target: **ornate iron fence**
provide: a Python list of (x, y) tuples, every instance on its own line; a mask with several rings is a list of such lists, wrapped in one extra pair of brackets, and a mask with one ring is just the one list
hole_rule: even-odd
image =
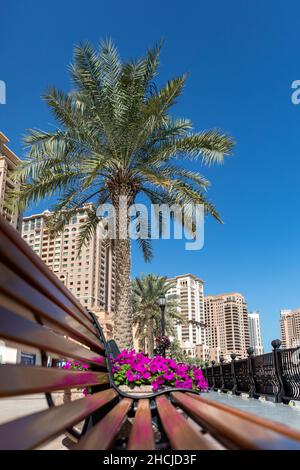
[(231, 363), (223, 363), (222, 366), (223, 378), (224, 386), (222, 390), (225, 391), (232, 391), (234, 387), (234, 381), (232, 372), (232, 368)]
[(214, 384), (214, 388), (217, 390), (222, 388), (223, 383), (221, 371), (221, 365), (216, 365), (214, 366), (213, 366)]
[(237, 394), (242, 393), (250, 393), (251, 389), (252, 381), (250, 375), (249, 367), (249, 363), (248, 359), (243, 359), (238, 361), (234, 361), (234, 370), (236, 378), (237, 387), (236, 388), (236, 392)]
[(279, 365), (281, 370), (281, 374), (283, 389), (283, 400), (300, 400), (300, 348), (295, 348), (293, 349), (278, 350)]
[(206, 375), (208, 384), (210, 388), (213, 388), (214, 385), (213, 380), (213, 374), (212, 367), (208, 368), (207, 367), (207, 371)]
[(255, 386), (255, 390), (254, 394), (260, 396), (272, 396), (276, 397), (279, 392), (280, 388), (280, 384), (277, 376), (274, 361), (274, 357), (273, 352), (258, 356), (252, 358), (253, 370), (253, 375)]
[(248, 348), (248, 357), (240, 360), (235, 360), (236, 354), (231, 354), (232, 362), (224, 362), (223, 357), (220, 357), (220, 363), (216, 365), (213, 360), (211, 367), (207, 362), (204, 372), (210, 388), (226, 392), (230, 391), (235, 394), (246, 393), (251, 397), (264, 397), (272, 400), (276, 402), (287, 402), (291, 400), (300, 400), (300, 348), (288, 349), (280, 349), (281, 341), (276, 339), (272, 343), (273, 351), (259, 356), (253, 356), (253, 348)]

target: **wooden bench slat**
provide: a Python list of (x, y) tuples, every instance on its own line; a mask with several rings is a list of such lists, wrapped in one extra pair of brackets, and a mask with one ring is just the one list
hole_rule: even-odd
[(82, 387), (90, 385), (94, 385), (105, 384), (109, 382), (109, 378), (107, 372), (79, 371), (75, 371), (56, 368), (36, 367), (29, 366), (11, 365), (0, 365), (0, 397), (4, 397), (30, 394), (75, 388), (76, 387)]
[(181, 450), (212, 450), (215, 448), (214, 444), (208, 441), (203, 434), (195, 430), (187, 421), (176, 409), (164, 395), (156, 397), (157, 408), (161, 423), (170, 442), (172, 449)]
[(1, 253), (1, 246), (0, 249), (0, 260), (1, 266), (0, 270), (1, 278), (1, 283), (2, 289), (10, 290), (13, 294), (16, 299), (20, 298), (21, 301), (22, 299), (19, 292), (14, 285), (12, 281), (17, 282), (19, 279), (25, 291), (29, 288), (33, 291), (36, 291), (39, 295), (39, 297), (43, 297), (46, 299), (58, 308), (62, 310), (72, 318), (73, 318), (93, 335), (96, 336), (95, 329), (91, 322), (86, 319), (82, 317), (81, 313), (75, 310), (71, 311), (60, 302), (56, 302), (53, 296), (49, 296), (38, 287), (32, 281), (32, 279), (26, 277), (21, 273), (17, 273), (13, 266), (5, 262)]
[(13, 298), (21, 304), (25, 305), (28, 308), (34, 313), (48, 320), (53, 323), (57, 323), (66, 333), (82, 342), (96, 351), (103, 352), (105, 348), (101, 344), (95, 333), (91, 334), (90, 330), (88, 330), (73, 316), (71, 316), (61, 308), (28, 284), (13, 272), (0, 263), (0, 290)]
[(82, 362), (88, 362), (106, 368), (106, 361), (104, 357), (96, 354), (72, 341), (65, 339), (64, 337), (53, 332), (46, 327), (42, 326), (16, 314), (0, 306), (0, 338), (9, 340), (32, 346), (41, 350), (45, 350), (50, 352), (59, 354), (59, 357), (63, 359), (68, 359), (70, 358), (78, 360)]
[(279, 449), (283, 450), (292, 449), (300, 449), (300, 443), (285, 437), (271, 430), (249, 421), (241, 418), (229, 412), (216, 408), (207, 401), (205, 403), (201, 403), (196, 399), (181, 392), (174, 392), (170, 395), (180, 407), (202, 426), (206, 428), (217, 438), (229, 446), (233, 444), (233, 448), (253, 450), (255, 449), (264, 450)]
[(128, 398), (124, 398), (99, 422), (86, 434), (82, 437), (76, 447), (76, 450), (104, 450), (109, 449), (112, 445), (126, 419), (128, 413), (132, 405), (133, 400)]
[(46, 265), (40, 258), (29, 246), (22, 238), (18, 232), (2, 217), (0, 215), (0, 231), (20, 249), (25, 255), (30, 260), (36, 265), (38, 269), (51, 283), (55, 285), (60, 292), (69, 299), (74, 306), (86, 319), (92, 323), (92, 321), (90, 317), (85, 309), (66, 287), (57, 277)]
[(201, 396), (188, 393), (187, 392), (187, 396), (189, 396), (204, 404), (204, 405), (208, 404), (214, 407), (235, 415), (249, 421), (262, 426), (265, 428), (272, 430), (278, 433), (299, 441), (300, 443), (300, 432), (287, 426), (277, 422), (269, 420), (253, 414), (245, 412), (237, 408), (232, 407), (216, 401), (208, 400)]
[(54, 407), (47, 410), (28, 415), (7, 423), (0, 425), (0, 450), (23, 450), (32, 449), (59, 435), (67, 429), (83, 420), (94, 412), (115, 400), (118, 394), (114, 389), (109, 389), (66, 404)]
[[(47, 270), (53, 275), (47, 266), (42, 263), (44, 265), (42, 269), (34, 264), (32, 260), (27, 257), (19, 247), (13, 244), (11, 240), (2, 234), (0, 248), (0, 260), (2, 261), (6, 260), (6, 263), (10, 268), (13, 267), (14, 271), (20, 273), (23, 279), (26, 279), (28, 283), (34, 286), (55, 303), (65, 310), (69, 314), (77, 319), (94, 333), (93, 325), (91, 320), (87, 318), (88, 314), (84, 315), (72, 301), (43, 273)], [(31, 253), (40, 260), (35, 253)], [(0, 222), (0, 232), (2, 227)], [(28, 247), (26, 246), (30, 251), (33, 251)], [(22, 242), (26, 245), (26, 242)]]
[(138, 403), (137, 409), (134, 420), (132, 430), (130, 434), (128, 446), (128, 450), (154, 450), (155, 446), (153, 430), (152, 425), (152, 418), (150, 408), (150, 401), (147, 399), (140, 399)]

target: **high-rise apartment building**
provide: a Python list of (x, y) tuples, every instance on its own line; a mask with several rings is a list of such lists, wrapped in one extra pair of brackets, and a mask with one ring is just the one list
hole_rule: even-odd
[(197, 277), (191, 274), (177, 276), (174, 278), (168, 280), (173, 283), (173, 287), (169, 291), (168, 295), (176, 295), (179, 302), (179, 309), (182, 315), (185, 319), (185, 323), (178, 323), (176, 327), (177, 329), (177, 337), (181, 346), (189, 356), (196, 357), (196, 345), (198, 351), (203, 350), (201, 354), (205, 355), (206, 341), (206, 335), (204, 317), (204, 306), (203, 281)]
[(96, 232), (78, 254), (77, 245), (77, 237), (80, 227), (86, 221), (88, 205), (80, 209), (71, 219), (60, 234), (54, 235), (47, 226), (47, 218), (52, 214), (48, 211), (23, 218), (22, 236), (32, 248), (55, 274), (78, 299), (84, 307), (98, 315), (106, 330), (108, 337), (112, 326), (112, 321), (115, 297), (115, 261), (113, 252), (104, 242), (99, 239)]
[(292, 348), (300, 346), (300, 308), (295, 310), (281, 310), (280, 315), (280, 324), (282, 343), (282, 348)]
[(250, 343), (249, 338), (249, 330), (247, 306), (243, 295), (236, 293), (231, 293), (227, 294), (206, 296), (204, 300), (205, 308), (205, 322), (207, 329), (207, 343), (210, 350), (210, 359), (218, 361), (217, 355), (223, 355), (225, 359), (229, 359), (231, 353), (235, 353), (240, 357), (246, 357), (248, 348)]
[(261, 337), (260, 319), (259, 312), (255, 311), (256, 312), (250, 312), (248, 315), (249, 330), (250, 346), (254, 348), (254, 354), (257, 355), (262, 355), (263, 353), (262, 336)]
[(7, 191), (11, 189), (15, 189), (16, 185), (10, 177), (10, 173), (20, 164), (20, 159), (8, 148), (6, 144), (10, 140), (0, 131), (0, 212), (15, 228), (20, 229), (21, 222), (19, 214), (15, 213), (13, 214), (8, 211), (4, 209), (4, 201)]

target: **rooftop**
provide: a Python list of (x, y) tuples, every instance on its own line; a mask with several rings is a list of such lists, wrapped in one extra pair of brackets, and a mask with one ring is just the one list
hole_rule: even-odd
[(205, 299), (211, 299), (216, 300), (220, 298), (224, 298), (230, 296), (240, 296), (244, 298), (243, 294), (236, 292), (230, 292), (228, 293), (219, 294), (213, 295), (207, 295), (206, 294)]
[(188, 273), (188, 274), (179, 275), (168, 279), (169, 281), (176, 280), (183, 278), (190, 277), (197, 281), (202, 282), (200, 283), (204, 284), (204, 281), (200, 278), (192, 274)]

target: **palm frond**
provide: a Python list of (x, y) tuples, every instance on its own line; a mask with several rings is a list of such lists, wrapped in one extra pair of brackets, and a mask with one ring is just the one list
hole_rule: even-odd
[(159, 113), (160, 116), (163, 116), (168, 110), (172, 106), (176, 103), (176, 100), (180, 95), (182, 93), (183, 87), (187, 78), (187, 74), (183, 74), (182, 76), (169, 80), (164, 87), (163, 87), (150, 97), (147, 102), (143, 113), (150, 115)]
[(63, 190), (68, 185), (75, 184), (79, 177), (78, 172), (70, 170), (63, 173), (52, 173), (50, 170), (43, 173), (43, 178), (32, 180), (28, 183), (21, 183), (19, 190), (14, 192), (14, 199), (13, 203), (15, 208), (22, 211), (31, 204), (40, 202), (42, 199), (49, 198), (54, 195), (58, 191)]
[(82, 249), (83, 246), (87, 244), (96, 231), (99, 223), (99, 219), (96, 213), (96, 209), (93, 207), (94, 208), (89, 208), (86, 210), (87, 216), (87, 220), (83, 223), (80, 226), (79, 231), (76, 242), (77, 248), (77, 252), (80, 253)]
[(151, 261), (153, 258), (153, 249), (151, 244), (151, 240), (147, 239), (139, 238), (137, 241), (142, 251), (144, 259), (147, 262), (151, 262)]

